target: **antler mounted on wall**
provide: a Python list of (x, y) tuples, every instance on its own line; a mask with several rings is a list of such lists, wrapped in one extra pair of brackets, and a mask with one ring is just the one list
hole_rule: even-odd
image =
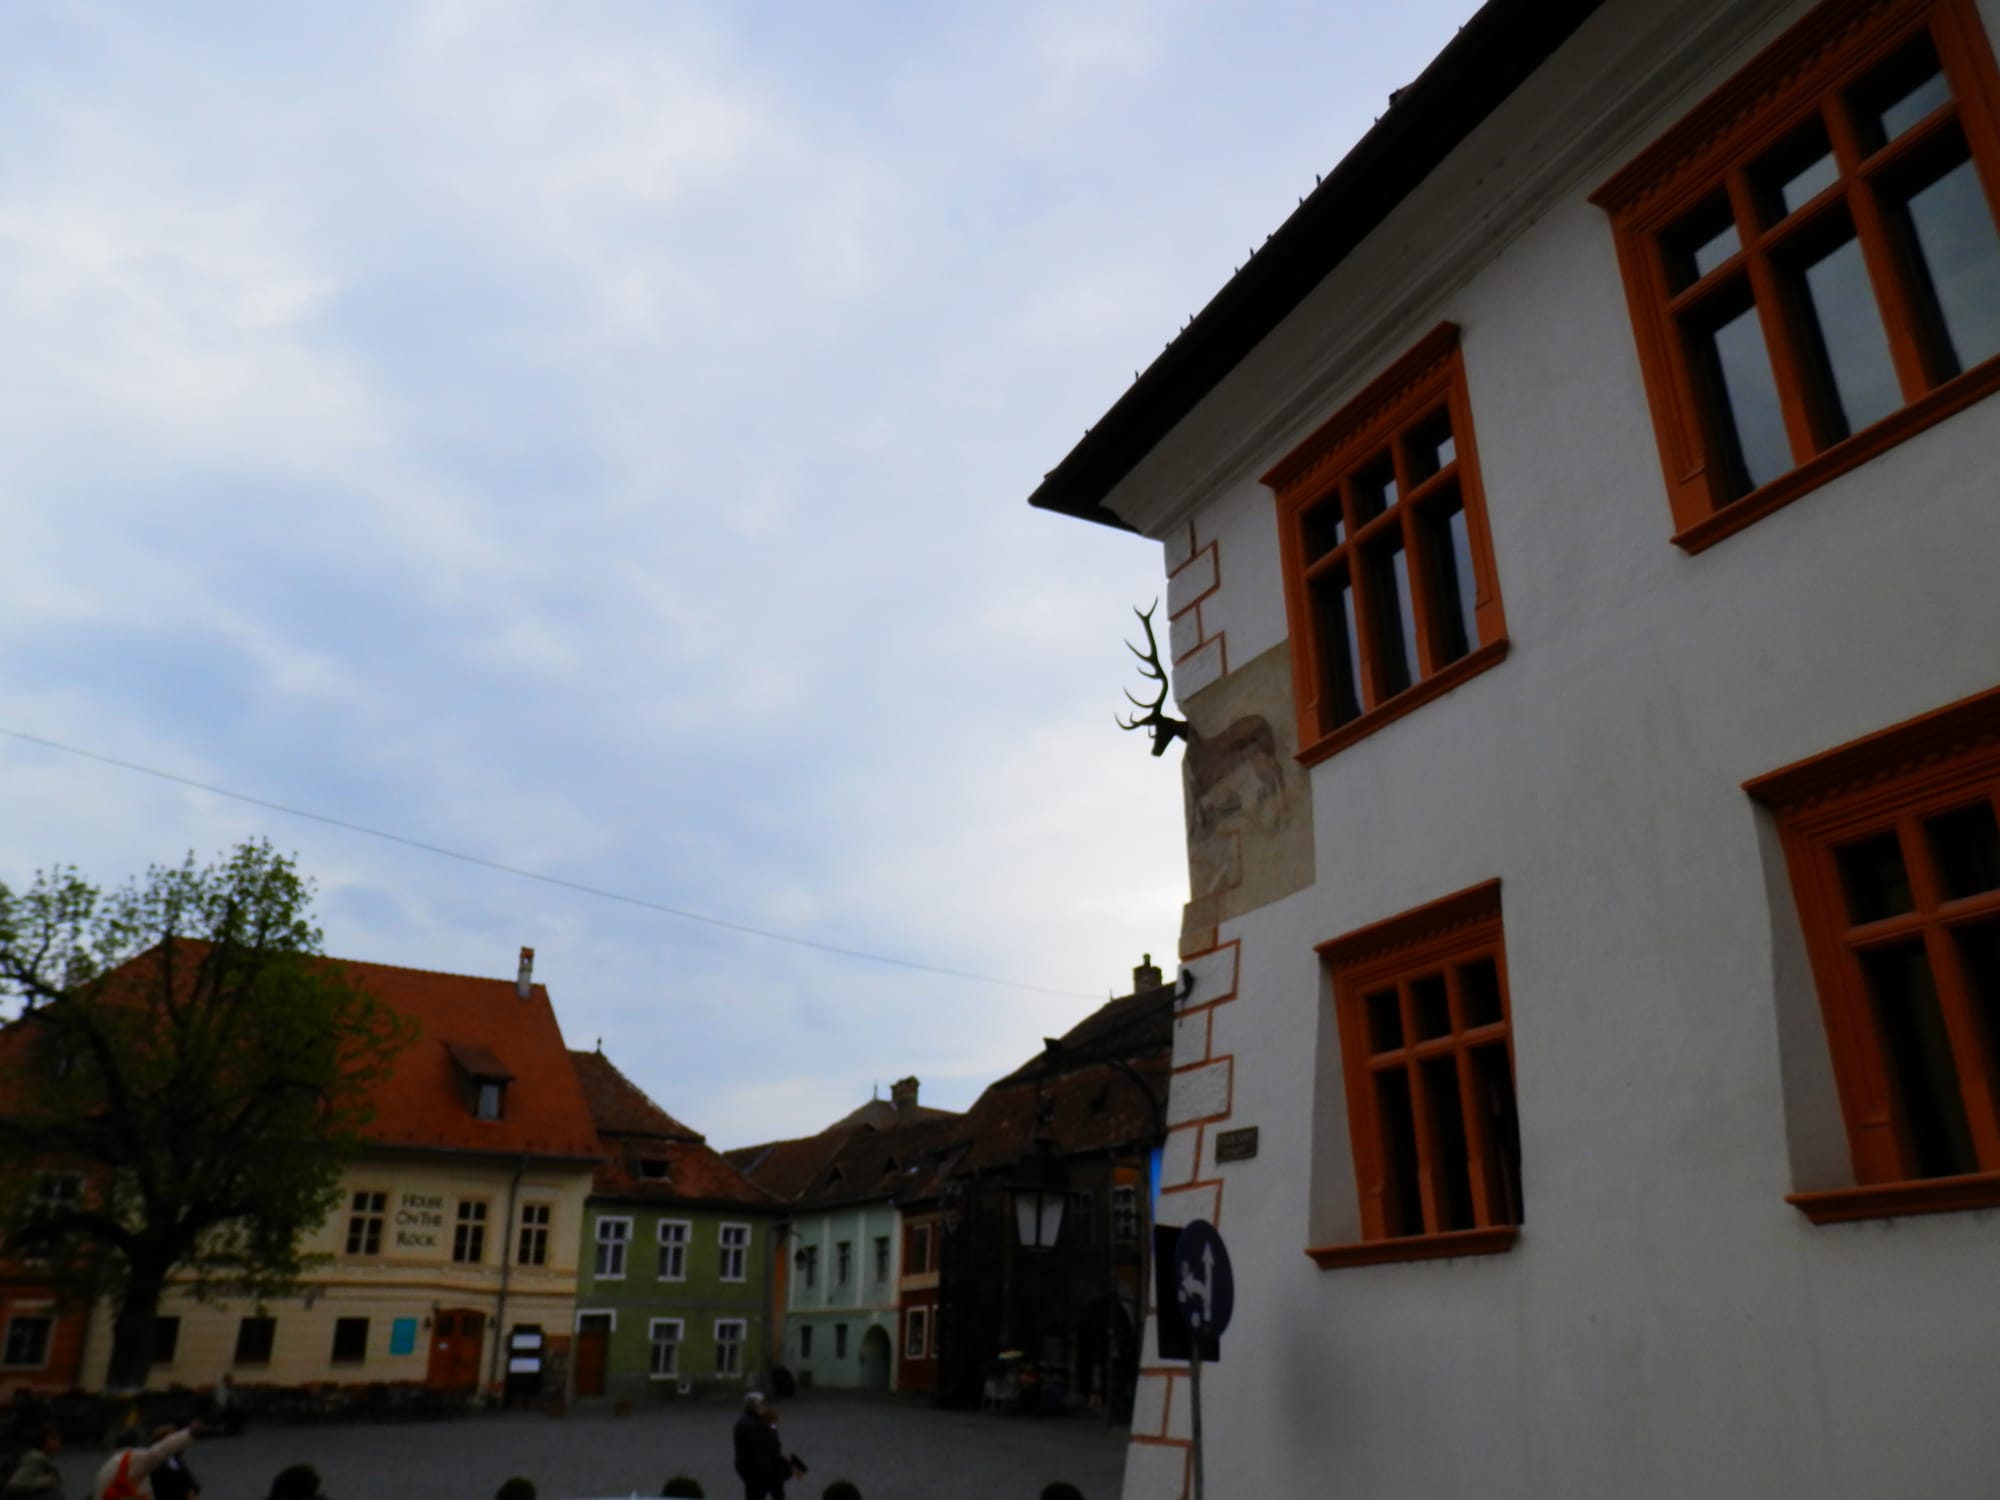
[(1145, 709), (1145, 714), (1118, 718), (1119, 727), (1126, 730), (1150, 729), (1152, 736), (1152, 756), (1161, 756), (1175, 738), (1187, 739), (1188, 724), (1163, 712), (1170, 690), (1169, 676), (1161, 663), (1152, 623), (1152, 615), (1158, 604), (1157, 598), (1153, 606), (1143, 611), (1133, 610), (1143, 624), (1148, 645), (1144, 652), (1127, 640), (1126, 645), (1140, 661), (1142, 675), (1158, 683), (1158, 696), (1150, 703), (1140, 700), (1126, 690), (1126, 695), (1136, 708)]

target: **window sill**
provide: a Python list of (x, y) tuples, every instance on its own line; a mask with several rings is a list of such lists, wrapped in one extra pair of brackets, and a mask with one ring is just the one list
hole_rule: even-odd
[(1774, 480), (1678, 531), (1672, 541), (1692, 556), (1759, 521), (1824, 484), (1888, 451), (1926, 428), (1971, 405), (2000, 388), (2000, 357), (1984, 362)]
[(1391, 1238), (1340, 1245), (1307, 1248), (1305, 1253), (1323, 1270), (1355, 1266), (1506, 1253), (1513, 1248), (1519, 1238), (1519, 1225), (1501, 1225), (1439, 1234)]
[(1302, 746), (1294, 758), (1304, 766), (1315, 765), (1494, 666), (1505, 658), (1509, 644), (1505, 636), (1483, 645), (1407, 689), (1385, 703)]
[(1788, 1195), (1786, 1200), (1817, 1225), (1891, 1217), (1967, 1211), (2000, 1207), (2000, 1172), (1869, 1185)]

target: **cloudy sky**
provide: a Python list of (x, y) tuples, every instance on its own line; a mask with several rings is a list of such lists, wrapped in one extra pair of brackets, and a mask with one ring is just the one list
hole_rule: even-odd
[(1387, 6), (1067, 0), (1058, 4), (513, 4), (498, 0), (287, 5), (7, 0), (0, 21), (0, 726), (502, 864), (738, 923), (1033, 988), (970, 981), (744, 936), (240, 803), (0, 734), (0, 881), (69, 862), (101, 882), (265, 834), (316, 878), (331, 953), (506, 978), (531, 943), (572, 1046), (594, 1046), (719, 1145), (811, 1132), (905, 1073), (952, 1108), (1115, 992), (1145, 950), (1170, 963), (1185, 887), (1177, 767), (1114, 727), (1135, 606), (1162, 591), (1154, 544), (1026, 508), (1025, 496), (1475, 8), (1469, 0)]

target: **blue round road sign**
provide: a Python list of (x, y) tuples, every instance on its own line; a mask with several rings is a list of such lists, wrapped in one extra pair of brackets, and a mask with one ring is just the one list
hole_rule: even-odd
[(1208, 1337), (1217, 1337), (1225, 1331), (1233, 1311), (1233, 1277), (1227, 1252), (1218, 1231), (1208, 1221), (1196, 1219), (1181, 1229), (1176, 1252), (1176, 1288), (1184, 1320), (1190, 1332)]

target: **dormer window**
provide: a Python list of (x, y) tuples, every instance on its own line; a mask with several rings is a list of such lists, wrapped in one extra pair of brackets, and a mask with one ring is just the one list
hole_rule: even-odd
[(448, 1044), (448, 1050), (459, 1071), (474, 1119), (493, 1121), (504, 1117), (506, 1085), (515, 1077), (488, 1048), (474, 1044), (453, 1042)]
[(639, 1160), (639, 1176), (645, 1180), (664, 1181), (668, 1176), (668, 1163), (664, 1158), (646, 1157)]

